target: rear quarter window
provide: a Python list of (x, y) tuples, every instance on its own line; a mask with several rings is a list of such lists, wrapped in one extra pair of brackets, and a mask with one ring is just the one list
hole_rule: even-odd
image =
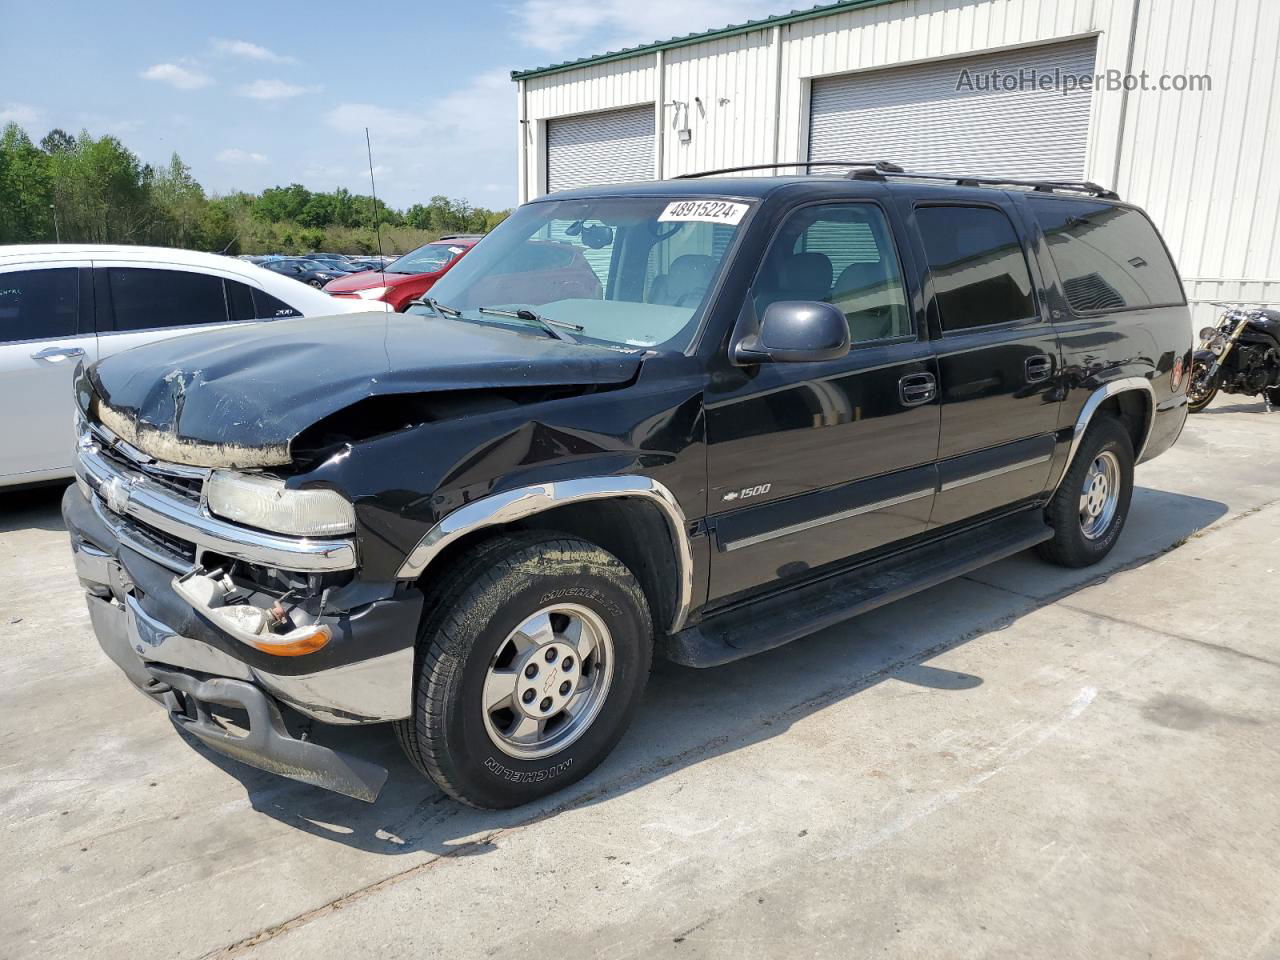
[(1177, 273), (1161, 240), (1150, 220), (1141, 211), (1098, 201), (1028, 197), (1028, 201), (1045, 238), (1071, 308), (1078, 313), (1116, 311), (1148, 307), (1183, 305), (1186, 301)]

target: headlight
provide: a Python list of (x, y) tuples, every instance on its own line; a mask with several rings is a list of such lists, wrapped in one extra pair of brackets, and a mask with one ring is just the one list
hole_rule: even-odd
[(351, 503), (335, 491), (322, 489), (308, 490), (288, 490), (281, 480), (259, 475), (228, 471), (215, 471), (209, 477), (205, 486), (208, 508), (215, 515), (248, 526), (281, 533), (306, 536), (348, 533), (354, 531), (354, 511)]
[(389, 291), (390, 287), (379, 287), (356, 291), (357, 296), (363, 299), (380, 299)]
[(1215, 334), (1209, 341), (1207, 345), (1207, 349), (1216, 356), (1222, 354), (1225, 349), (1227, 342), (1227, 338), (1221, 334)]
[(1199, 331), (1199, 339), (1203, 342), (1209, 341), (1217, 335), (1217, 328), (1212, 326), (1206, 326)]

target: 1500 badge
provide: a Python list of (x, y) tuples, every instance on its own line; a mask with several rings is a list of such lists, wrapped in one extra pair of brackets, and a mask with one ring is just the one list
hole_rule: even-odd
[(755, 497), (768, 493), (771, 488), (771, 484), (767, 483), (736, 490), (732, 490), (727, 492), (722, 495), (722, 500), (726, 502)]

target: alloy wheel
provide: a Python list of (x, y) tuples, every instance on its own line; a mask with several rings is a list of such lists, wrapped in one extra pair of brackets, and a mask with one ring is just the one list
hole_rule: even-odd
[(497, 749), (517, 759), (533, 760), (559, 752), (584, 735), (605, 702), (613, 676), (614, 662), (612, 635), (602, 618), (593, 611), (578, 604), (561, 604), (541, 609), (523, 621), (502, 641), (490, 662), (484, 681), (482, 711), (486, 731)]

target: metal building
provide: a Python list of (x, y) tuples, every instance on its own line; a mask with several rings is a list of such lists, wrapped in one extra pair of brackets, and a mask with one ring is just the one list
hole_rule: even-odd
[[(843, 0), (810, 9), (513, 74), (519, 90), (519, 200), (588, 183), (659, 178), (729, 166), (820, 159), (889, 159), (910, 168), (944, 172), (1089, 179), (1116, 188), (1122, 197), (1145, 207), (1164, 233), (1178, 263), (1198, 323), (1209, 322), (1212, 301), (1280, 304), (1280, 0)], [(1092, 89), (1038, 78), (1099, 75)]]

